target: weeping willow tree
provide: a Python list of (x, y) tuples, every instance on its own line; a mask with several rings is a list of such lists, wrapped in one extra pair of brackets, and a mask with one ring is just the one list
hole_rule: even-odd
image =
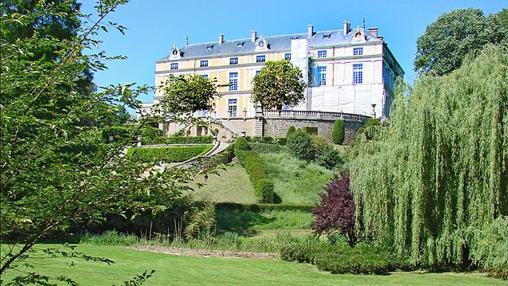
[(505, 48), (489, 46), (475, 58), (468, 59), (463, 66), (448, 76), (419, 78), (413, 89), (400, 88), (394, 104), (392, 116), (386, 125), (380, 128), (374, 140), (362, 141), (353, 148), (351, 164), (351, 185), (357, 207), (356, 225), (360, 234), (375, 238), (377, 242), (393, 248), (399, 254), (408, 255), (415, 265), (463, 264), (471, 258), (470, 253), (476, 239), (475, 235), (480, 227), (490, 223), (496, 218), (508, 214), (508, 52)]

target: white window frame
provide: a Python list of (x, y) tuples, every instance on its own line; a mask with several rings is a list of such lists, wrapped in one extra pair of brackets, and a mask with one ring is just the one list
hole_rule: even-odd
[(354, 56), (358, 56), (363, 55), (364, 50), (363, 47), (354, 47), (353, 50), (353, 54)]
[(170, 70), (178, 70), (179, 66), (180, 65), (176, 62), (177, 63), (170, 63)]
[(317, 72), (317, 85), (320, 86), (326, 86), (327, 66), (318, 66), (316, 70)]
[[(237, 117), (238, 115), (238, 98), (228, 98), (227, 101), (228, 105), (227, 113), (228, 117)], [(230, 102), (234, 100), (234, 103), (232, 103)], [(234, 110), (233, 108), (234, 106)]]
[(359, 64), (353, 64), (352, 67), (353, 74), (352, 77), (352, 84), (355, 85), (359, 84), (363, 84), (363, 64), (361, 63), (357, 63)]
[[(256, 63), (262, 63), (266, 62), (266, 55), (256, 55)], [(262, 60), (262, 61), (260, 60), (261, 58)]]
[(284, 59), (290, 61), (292, 56), (292, 54), (290, 53), (285, 53), (284, 55)]
[[(238, 81), (239, 73), (237, 72), (229, 72), (229, 78), (228, 76), (229, 81), (229, 85), (228, 90), (231, 91), (237, 91), (238, 89)], [(236, 76), (234, 77), (231, 76), (234, 74), (236, 74)]]
[[(200, 68), (208, 67), (209, 63), (209, 61), (207, 60), (200, 60)], [(203, 63), (207, 63), (205, 64), (203, 66)]]
[(317, 57), (320, 58), (327, 58), (327, 50), (318, 50), (317, 53)]
[[(229, 63), (230, 65), (234, 65), (238, 64), (239, 60), (239, 58), (237, 57), (230, 57), (229, 59)], [(233, 59), (236, 59), (234, 63), (233, 60)]]

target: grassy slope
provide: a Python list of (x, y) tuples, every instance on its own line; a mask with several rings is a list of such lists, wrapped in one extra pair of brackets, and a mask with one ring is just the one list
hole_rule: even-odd
[[(195, 200), (206, 200), (216, 202), (234, 202), (248, 204), (253, 204), (257, 202), (254, 194), (254, 190), (246, 172), (239, 164), (232, 164), (224, 170), (220, 170), (218, 175), (212, 174), (206, 179), (202, 176), (196, 178), (195, 183), (190, 185), (196, 190), (190, 194)], [(202, 187), (198, 188), (197, 183), (206, 184)]]
[(269, 176), (273, 179), (274, 183), (275, 193), (279, 196), (284, 204), (294, 204), (313, 205), (319, 201), (319, 193), (321, 193), (325, 185), (333, 176), (333, 172), (325, 168), (314, 163), (309, 163), (298, 159), (285, 152), (279, 153), (268, 153), (260, 154)]
[[(67, 263), (69, 259), (54, 258), (37, 261), (36, 271), (54, 276), (64, 274), (74, 279), (82, 285), (107, 285), (118, 284), (146, 270), (157, 270), (145, 285), (289, 285), (467, 285), (507, 285), (508, 282), (489, 278), (476, 274), (455, 274), (451, 273), (435, 274), (398, 273), (385, 276), (357, 275), (334, 275), (319, 271), (313, 266), (304, 264), (290, 263), (277, 260), (234, 258), (200, 257), (178, 256), (138, 251), (122, 247), (104, 246), (80, 245), (77, 251), (83, 251), (90, 255), (94, 255), (106, 257), (116, 262), (110, 265), (75, 260), (77, 265), (70, 269)], [(5, 275), (4, 279), (9, 280), (9, 275)]]

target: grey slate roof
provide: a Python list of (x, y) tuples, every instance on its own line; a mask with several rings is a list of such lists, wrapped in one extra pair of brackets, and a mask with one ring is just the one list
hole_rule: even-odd
[[(247, 39), (229, 40), (220, 45), (216, 42), (193, 44), (188, 45), (180, 48), (183, 59), (188, 58), (195, 58), (219, 56), (235, 55), (250, 54), (255, 52), (255, 43), (249, 38)], [(358, 28), (354, 28), (345, 36), (342, 30), (316, 32), (308, 41), (310, 47), (328, 46), (337, 45), (345, 45), (350, 43), (354, 35), (358, 30)], [(265, 39), (268, 44), (269, 50), (277, 52), (284, 51), (289, 51), (291, 47), (291, 40), (296, 38), (303, 39), (308, 38), (306, 33), (288, 35), (261, 37)], [(377, 40), (377, 38), (369, 34), (367, 29), (361, 28), (366, 36), (368, 42)], [(166, 61), (170, 59), (168, 55), (158, 61)]]

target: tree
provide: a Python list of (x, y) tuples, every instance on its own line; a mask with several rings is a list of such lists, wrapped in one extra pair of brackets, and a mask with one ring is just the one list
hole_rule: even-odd
[(340, 177), (334, 177), (327, 185), (324, 192), (320, 194), (320, 202), (313, 208), (312, 212), (314, 216), (314, 221), (312, 224), (312, 228), (317, 235), (325, 234), (330, 235), (337, 233), (346, 236), (349, 246), (354, 246), (356, 242), (355, 229), (355, 205), (349, 183), (349, 175), (346, 171), (342, 171)]
[(345, 133), (344, 120), (340, 119), (337, 119), (334, 124), (333, 126), (332, 135), (332, 140), (334, 144), (342, 144), (344, 140), (345, 136)]
[(447, 74), (461, 66), (466, 55), (470, 53), (475, 54), (479, 52), (485, 45), (490, 43), (495, 44), (501, 43), (506, 36), (498, 22), (494, 16), (486, 17), (480, 9), (459, 9), (442, 15), (434, 22), (427, 27), (425, 33), (418, 38), (416, 57), (414, 63), (414, 68), (418, 73), (439, 76)]
[[(467, 58), (459, 69), (445, 77), (423, 77), (416, 81), (414, 89), (407, 95), (405, 90), (398, 91), (388, 124), (377, 130), (378, 134), (371, 140), (358, 142), (351, 151), (352, 156), (350, 162), (351, 186), (357, 208), (357, 230), (367, 237), (374, 236), (378, 243), (392, 248), (395, 253), (409, 256), (413, 264), (427, 266), (469, 266), (472, 258), (484, 255), (478, 242), (481, 237), (481, 228), (490, 224), (497, 218), (508, 215), (508, 115), (508, 47), (489, 45), (475, 58)], [(506, 261), (506, 251), (502, 257), (490, 257), (489, 260)], [(475, 266), (483, 266), (480, 259)]]
[[(81, 76), (86, 71), (104, 68), (102, 61), (107, 58), (103, 53), (84, 53), (82, 49), (91, 49), (99, 40), (91, 38), (99, 30), (112, 26), (122, 30), (117, 24), (103, 25), (103, 19), (125, 1), (98, 1), (96, 20), (91, 21), (92, 16), (81, 15), (76, 9), (66, 9), (73, 1), (37, 1), (35, 10), (25, 10), (21, 13), (9, 9), (22, 1), (10, 2), (6, 5), (1, 4), (2, 37), (0, 38), (1, 58), (0, 137), (0, 226), (0, 241), (8, 240), (20, 247), (3, 248), (0, 260), (0, 276), (22, 265), (30, 266), (36, 251), (32, 248), (38, 241), (57, 232), (65, 232), (73, 224), (102, 221), (106, 213), (119, 213), (126, 208), (136, 211), (144, 209), (160, 210), (170, 207), (173, 202), (181, 197), (190, 176), (186, 170), (160, 173), (146, 171), (151, 166), (123, 157), (121, 150), (131, 143), (134, 136), (143, 125), (144, 121), (122, 142), (103, 145), (102, 132), (122, 120), (125, 107), (136, 109), (140, 106), (137, 96), (150, 90), (147, 86), (135, 88), (132, 84), (122, 85), (112, 85), (96, 93), (81, 89)], [(11, 39), (14, 35), (5, 36), (12, 31), (23, 31), (31, 26), (44, 31), (43, 26), (63, 19), (78, 19), (79, 29), (62, 39), (50, 33), (35, 32), (30, 36)], [(17, 272), (16, 285), (21, 285), (39, 282), (43, 285), (48, 285), (51, 277), (30, 272)], [(41, 254), (53, 253), (109, 263), (108, 259), (98, 259), (71, 251), (71, 254), (52, 250)], [(56, 57), (34, 56), (42, 51), (51, 51)], [(65, 277), (52, 277), (63, 282), (73, 283)], [(49, 22), (40, 19), (56, 19)]]
[(163, 89), (164, 89), (164, 97), (162, 101), (163, 109), (170, 113), (181, 114), (189, 114), (198, 110), (206, 110), (210, 109), (210, 106), (213, 96), (217, 95), (217, 86), (211, 81), (199, 75), (195, 74), (193, 75), (188, 75), (174, 76), (170, 77)]
[(298, 130), (288, 135), (287, 139), (286, 146), (291, 153), (297, 157), (303, 160), (310, 161), (314, 160), (316, 156), (316, 149), (313, 144), (311, 136), (302, 130)]
[(255, 103), (260, 103), (263, 109), (274, 109), (281, 110), (284, 105), (291, 107), (295, 106), (304, 99), (304, 90), (306, 86), (303, 80), (302, 72), (299, 68), (294, 66), (286, 60), (268, 62), (254, 78), (253, 83), (252, 101)]

